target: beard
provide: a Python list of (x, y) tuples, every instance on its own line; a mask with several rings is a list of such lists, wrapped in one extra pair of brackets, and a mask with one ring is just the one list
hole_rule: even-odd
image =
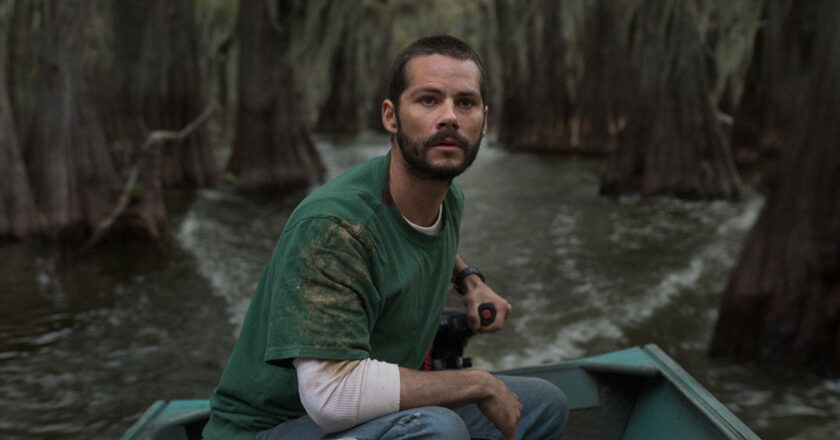
[[(420, 178), (439, 181), (449, 181), (461, 174), (472, 164), (478, 153), (483, 135), (480, 134), (475, 143), (470, 144), (466, 138), (454, 130), (448, 129), (442, 130), (424, 140), (418, 139), (412, 139), (404, 134), (398, 120), (397, 125), (397, 140), (400, 150), (408, 165), (411, 172)], [(464, 152), (464, 156), (460, 163), (449, 165), (437, 165), (430, 163), (427, 159), (427, 154), (432, 147), (447, 138), (454, 139), (457, 145)]]

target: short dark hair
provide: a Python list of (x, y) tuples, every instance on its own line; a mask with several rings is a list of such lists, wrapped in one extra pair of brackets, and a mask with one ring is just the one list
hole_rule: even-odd
[(468, 44), (457, 38), (447, 35), (441, 35), (422, 38), (409, 45), (396, 56), (391, 66), (387, 94), (387, 98), (394, 103), (395, 108), (399, 107), (400, 96), (407, 86), (407, 76), (406, 67), (413, 58), (420, 56), (438, 54), (461, 60), (471, 60), (477, 65), (480, 74), (479, 83), (480, 93), (483, 103), (487, 104), (485, 75), (482, 63), (478, 55)]

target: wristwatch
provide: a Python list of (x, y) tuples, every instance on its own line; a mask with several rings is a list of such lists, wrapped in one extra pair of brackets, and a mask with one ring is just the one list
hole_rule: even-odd
[(453, 283), (455, 289), (459, 294), (463, 295), (466, 293), (463, 288), (462, 283), (465, 277), (472, 275), (477, 275), (484, 283), (485, 279), (483, 274), (475, 267), (470, 266), (460, 271), (458, 274), (457, 274)]

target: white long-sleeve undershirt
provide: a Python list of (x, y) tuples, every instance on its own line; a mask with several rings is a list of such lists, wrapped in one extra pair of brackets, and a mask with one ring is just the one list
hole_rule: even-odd
[(297, 374), (301, 401), (308, 415), (327, 433), (342, 431), (375, 418), (398, 411), (400, 400), (400, 382), (398, 365), (369, 359), (340, 361), (298, 358), (293, 361)]

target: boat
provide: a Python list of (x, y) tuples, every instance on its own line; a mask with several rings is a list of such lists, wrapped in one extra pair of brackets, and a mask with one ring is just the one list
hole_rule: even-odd
[[(723, 439), (759, 439), (759, 437), (661, 349), (653, 343), (590, 357), (550, 364), (498, 371), (499, 374), (540, 377), (556, 384), (565, 392), (570, 408), (570, 414), (564, 434), (565, 439), (657, 440), (662, 439), (700, 440)], [(155, 402), (125, 434), (122, 440), (188, 440), (201, 438), (201, 431), (209, 416), (209, 404), (206, 400), (176, 400)]]

